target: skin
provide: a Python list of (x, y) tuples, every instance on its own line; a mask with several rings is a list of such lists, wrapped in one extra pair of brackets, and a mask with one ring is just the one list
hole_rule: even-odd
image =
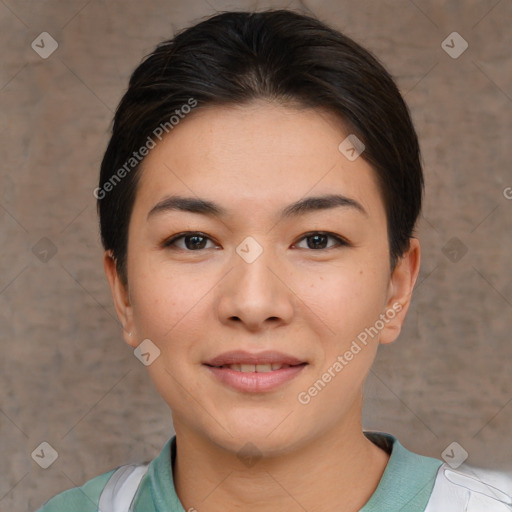
[[(148, 337), (162, 353), (147, 369), (155, 386), (173, 412), (178, 454), (174, 470), (175, 487), (184, 508), (210, 512), (230, 510), (257, 511), (358, 511), (376, 490), (389, 456), (364, 437), (361, 422), (363, 385), (380, 343), (391, 343), (400, 332), (419, 270), (420, 248), (416, 238), (391, 273), (385, 211), (373, 168), (361, 157), (351, 163), (337, 148), (348, 134), (334, 115), (259, 100), (247, 105), (199, 109), (187, 117), (146, 157), (130, 223), (127, 259), (128, 286), (123, 285), (110, 252), (105, 252), (104, 265), (127, 344), (135, 347)], [(271, 392), (243, 393), (220, 383), (202, 363), (228, 350), (256, 351), (278, 350), (308, 363), (298, 376)], [(350, 346), (355, 337), (396, 304), (402, 309), (306, 406), (297, 400)], [(339, 193), (358, 202), (366, 211), (340, 206), (280, 219), (280, 210), (301, 198)], [(157, 203), (171, 194), (212, 200), (228, 211), (220, 218), (183, 211), (163, 211), (147, 216)], [(184, 231), (200, 232), (209, 237), (203, 249), (187, 249), (184, 238), (165, 248), (161, 242)], [(251, 264), (243, 260), (234, 249), (249, 235), (261, 245), (263, 253)], [(334, 238), (320, 239), (329, 247), (315, 249), (304, 235), (314, 231), (331, 232), (349, 242), (339, 246)], [(248, 468), (236, 454), (249, 441), (262, 457)]]

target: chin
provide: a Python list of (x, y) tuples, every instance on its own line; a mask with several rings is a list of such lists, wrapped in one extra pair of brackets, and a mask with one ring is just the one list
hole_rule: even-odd
[(240, 455), (266, 457), (277, 457), (294, 450), (301, 442), (302, 434), (298, 431), (298, 426), (291, 423), (282, 422), (289, 412), (285, 413), (269, 415), (265, 418), (261, 416), (253, 421), (248, 418), (244, 419), (238, 418), (231, 421), (227, 424), (226, 431), (216, 425), (214, 431), (208, 433), (208, 437), (216, 444), (228, 451)]

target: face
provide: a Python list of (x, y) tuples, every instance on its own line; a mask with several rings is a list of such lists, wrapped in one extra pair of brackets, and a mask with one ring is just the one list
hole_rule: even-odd
[(147, 368), (155, 386), (172, 410), (176, 431), (192, 433), (234, 452), (250, 440), (262, 453), (275, 454), (300, 446), (333, 430), (360, 424), (362, 385), (380, 343), (392, 341), (400, 331), (419, 263), (419, 251), (416, 244), (391, 273), (385, 209), (372, 167), (361, 157), (350, 162), (337, 148), (347, 135), (334, 115), (259, 101), (245, 106), (214, 107), (195, 112), (183, 121), (146, 157), (130, 222), (127, 259), (128, 288), (123, 287), (107, 254), (105, 261), (118, 313), (133, 348), (147, 338), (161, 353)]

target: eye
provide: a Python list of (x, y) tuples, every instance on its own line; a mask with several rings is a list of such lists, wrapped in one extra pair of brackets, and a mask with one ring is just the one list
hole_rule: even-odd
[[(322, 249), (328, 249), (336, 247), (344, 246), (348, 246), (349, 244), (346, 240), (339, 236), (332, 233), (324, 232), (311, 232), (303, 236), (298, 242), (306, 241), (306, 247), (302, 246), (302, 247), (298, 243), (293, 245), (294, 247), (311, 249), (317, 250)], [(329, 245), (329, 239), (334, 240), (333, 244)]]
[[(187, 232), (185, 233), (181, 233), (170, 238), (163, 242), (162, 246), (168, 248), (176, 248), (188, 251), (200, 251), (198, 250), (213, 248), (217, 247), (210, 238), (203, 233), (199, 232)], [(207, 246), (209, 242), (211, 245)]]

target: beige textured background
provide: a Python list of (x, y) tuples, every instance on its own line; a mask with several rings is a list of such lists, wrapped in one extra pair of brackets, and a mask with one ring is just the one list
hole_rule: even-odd
[[(121, 464), (154, 457), (173, 431), (170, 412), (151, 386), (144, 369), (121, 338), (102, 267), (93, 191), (113, 112), (137, 63), (161, 40), (171, 37), (174, 31), (218, 10), (287, 6), (287, 2), (136, 0), (0, 0), (0, 154), (0, 333), (1, 339), (0, 396), (0, 511), (32, 511), (53, 495)], [(437, 457), (454, 440), (469, 452), (469, 463), (512, 470), (512, 371), (512, 291), (511, 262), (512, 204), (505, 196), (512, 186), (512, 2), (508, 0), (462, 1), (347, 1), (309, 0), (291, 7), (307, 8), (375, 52), (395, 77), (411, 109), (422, 141), (428, 195), (418, 235), (423, 243), (423, 269), (404, 333), (393, 346), (382, 348), (367, 385), (365, 427), (395, 433), (410, 450)], [(45, 440), (58, 451), (58, 460), (47, 469), (40, 468), (30, 456), (33, 450)], [(42, 59), (30, 46), (41, 32), (49, 32), (60, 46), (48, 59)], [(451, 32), (457, 31), (470, 45), (458, 59), (451, 58), (440, 45)]]

